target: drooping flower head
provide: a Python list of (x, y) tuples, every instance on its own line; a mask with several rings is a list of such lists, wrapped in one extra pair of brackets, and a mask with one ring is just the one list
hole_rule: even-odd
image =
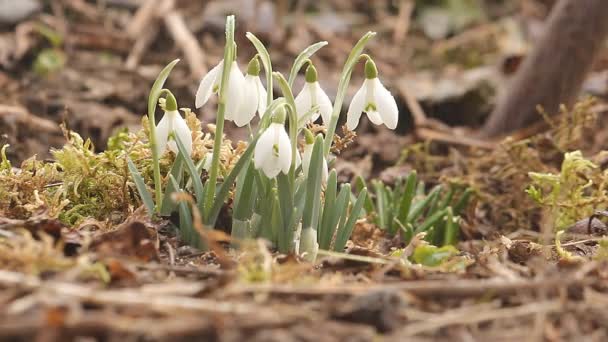
[[(242, 92), (244, 87), (245, 79), (236, 61), (232, 61), (230, 66), (228, 78), (228, 85), (226, 97), (225, 120), (233, 120), (237, 117), (242, 97)], [(221, 87), (222, 75), (224, 60), (221, 60), (218, 65), (212, 68), (202, 79), (197, 90), (195, 102), (196, 109), (202, 107), (209, 99), (213, 93), (218, 93)]]
[(177, 109), (177, 105), (176, 100), (172, 93), (168, 91), (166, 98), (164, 109), (164, 114), (156, 128), (156, 134), (157, 150), (159, 155), (163, 154), (166, 148), (168, 148), (176, 154), (179, 152), (176, 142), (174, 141), (178, 136), (184, 145), (189, 155), (192, 153), (192, 136), (191, 131)]
[(234, 117), (234, 122), (239, 128), (246, 125), (254, 118), (256, 110), (261, 118), (266, 110), (267, 93), (259, 77), (260, 71), (260, 64), (256, 55), (249, 63), (247, 71), (247, 74), (244, 79), (242, 94), (240, 95), (241, 99), (240, 106)]
[[(304, 129), (305, 137), (305, 141), (302, 158), (302, 171), (308, 178), (310, 165), (314, 144), (314, 135), (308, 129)], [(327, 183), (328, 173), (328, 167), (327, 160), (323, 157), (322, 173), (321, 174), (323, 184)]]
[(376, 66), (369, 56), (364, 56), (368, 58), (365, 65), (365, 79), (361, 87), (355, 94), (349, 107), (347, 114), (347, 129), (354, 130), (358, 125), (362, 112), (366, 113), (370, 121), (376, 125), (383, 124), (390, 129), (395, 129), (397, 125), (399, 113), (395, 99), (379, 80)]
[(309, 113), (314, 106), (318, 106), (316, 110), (312, 112), (310, 118), (304, 122), (306, 123), (316, 121), (320, 115), (322, 117), (324, 124), (328, 124), (332, 113), (332, 102), (320, 86), (317, 79), (317, 72), (315, 67), (310, 62), (305, 74), (305, 85), (295, 99), (296, 110), (299, 120), (308, 113)]
[(261, 169), (268, 178), (274, 178), (281, 172), (287, 174), (290, 169), (292, 160), (291, 147), (291, 143), (288, 135), (285, 130), (284, 124), (285, 118), (285, 112), (284, 108), (280, 107), (275, 114), (272, 122), (269, 126), (262, 134), (257, 142), (254, 152), (254, 168)]

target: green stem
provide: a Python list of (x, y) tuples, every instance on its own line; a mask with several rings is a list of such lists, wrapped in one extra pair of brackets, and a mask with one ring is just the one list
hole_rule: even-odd
[(226, 42), (224, 54), (224, 63), (222, 73), (222, 78), (220, 86), (217, 114), (216, 119), (216, 126), (214, 144), (211, 167), (207, 184), (205, 197), (203, 218), (206, 223), (208, 221), (210, 212), (213, 205), (216, 190), (219, 166), (219, 161), (223, 136), (224, 123), (226, 106), (226, 92), (228, 88), (229, 74), (232, 63), (236, 58), (234, 51), (235, 46), (234, 39), (234, 32), (235, 20), (233, 15), (227, 17), (226, 24)]
[(324, 143), (324, 154), (327, 158), (329, 154), (336, 128), (346, 93), (353, 69), (359, 58), (365, 46), (370, 39), (375, 36), (376, 32), (367, 32), (357, 43), (353, 48), (344, 66), (338, 87), (336, 98), (334, 103), (333, 110), (327, 130), (327, 132)]

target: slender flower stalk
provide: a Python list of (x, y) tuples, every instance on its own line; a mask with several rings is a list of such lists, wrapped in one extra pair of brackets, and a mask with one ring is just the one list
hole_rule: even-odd
[(361, 87), (355, 94), (349, 107), (347, 114), (347, 129), (354, 130), (358, 125), (362, 112), (366, 113), (369, 119), (373, 124), (378, 125), (384, 124), (390, 129), (396, 129), (399, 114), (397, 105), (395, 100), (391, 93), (383, 85), (378, 78), (378, 72), (375, 64), (369, 56), (363, 55), (367, 60), (365, 66), (365, 79)]
[(323, 120), (324, 124), (328, 124), (329, 122), (332, 111), (332, 104), (330, 99), (320, 86), (317, 77), (317, 72), (315, 67), (310, 62), (305, 74), (305, 85), (295, 99), (296, 110), (299, 121), (307, 113), (311, 111), (314, 106), (318, 106), (318, 109), (312, 113), (311, 117), (305, 121), (305, 123), (316, 121), (320, 115)]

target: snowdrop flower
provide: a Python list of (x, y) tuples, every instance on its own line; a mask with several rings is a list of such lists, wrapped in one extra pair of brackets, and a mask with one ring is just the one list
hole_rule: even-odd
[[(233, 61), (229, 70), (228, 83), (226, 98), (225, 119), (232, 121), (237, 115), (240, 105), (245, 79), (236, 61)], [(224, 60), (223, 60), (208, 72), (203, 78), (199, 85), (196, 95), (195, 104), (196, 108), (202, 107), (209, 99), (213, 93), (218, 93), (221, 86), (221, 82)]]
[[(312, 133), (307, 129), (305, 129), (305, 143), (302, 158), (302, 170), (307, 177), (308, 177), (311, 158), (314, 145), (314, 137)], [(326, 184), (328, 176), (328, 167), (327, 160), (323, 157), (322, 176), (322, 183)]]
[(347, 114), (347, 129), (354, 130), (358, 125), (362, 112), (366, 113), (370, 121), (376, 125), (384, 124), (390, 129), (395, 129), (398, 121), (398, 108), (395, 99), (387, 89), (382, 84), (377, 76), (378, 72), (374, 62), (368, 57), (365, 67), (365, 79), (362, 86), (355, 94), (349, 107)]
[(307, 68), (305, 75), (305, 85), (295, 99), (296, 111), (298, 115), (298, 119), (300, 119), (311, 110), (313, 106), (318, 106), (318, 108), (306, 122), (314, 122), (321, 115), (324, 123), (328, 125), (332, 111), (332, 104), (329, 98), (320, 86), (317, 80), (317, 72), (315, 67), (311, 64)]
[(162, 155), (167, 147), (176, 154), (179, 152), (175, 141), (174, 140), (176, 136), (182, 141), (189, 156), (192, 152), (192, 137), (190, 128), (187, 126), (186, 122), (177, 109), (177, 105), (175, 97), (169, 92), (166, 97), (165, 107), (164, 109), (165, 113), (156, 128), (156, 134), (157, 150), (159, 155)]
[(268, 178), (274, 178), (281, 172), (287, 174), (290, 169), (292, 160), (291, 149), (291, 143), (288, 135), (285, 130), (283, 123), (285, 118), (284, 109), (282, 114), (275, 116), (275, 120), (270, 125), (261, 135), (255, 147), (254, 154), (254, 167), (263, 171)]
[(234, 117), (235, 124), (239, 127), (245, 126), (247, 124), (252, 120), (257, 110), (260, 117), (262, 117), (266, 109), (266, 101), (267, 93), (259, 77), (260, 71), (260, 66), (257, 55), (250, 62), (248, 66), (247, 74), (244, 79), (242, 92), (240, 96), (241, 98), (240, 106)]

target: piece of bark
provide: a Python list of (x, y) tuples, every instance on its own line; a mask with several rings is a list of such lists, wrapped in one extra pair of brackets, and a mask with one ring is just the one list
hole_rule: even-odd
[(525, 58), (521, 67), (512, 80), (505, 94), (498, 101), (497, 105), (482, 130), (482, 135), (486, 137), (498, 136), (524, 127), (541, 118), (537, 110), (539, 105), (550, 115), (557, 114), (560, 104), (571, 105), (576, 99), (586, 75), (589, 71), (608, 34), (608, 0), (560, 0), (553, 9), (548, 19), (546, 31), (530, 55)]

